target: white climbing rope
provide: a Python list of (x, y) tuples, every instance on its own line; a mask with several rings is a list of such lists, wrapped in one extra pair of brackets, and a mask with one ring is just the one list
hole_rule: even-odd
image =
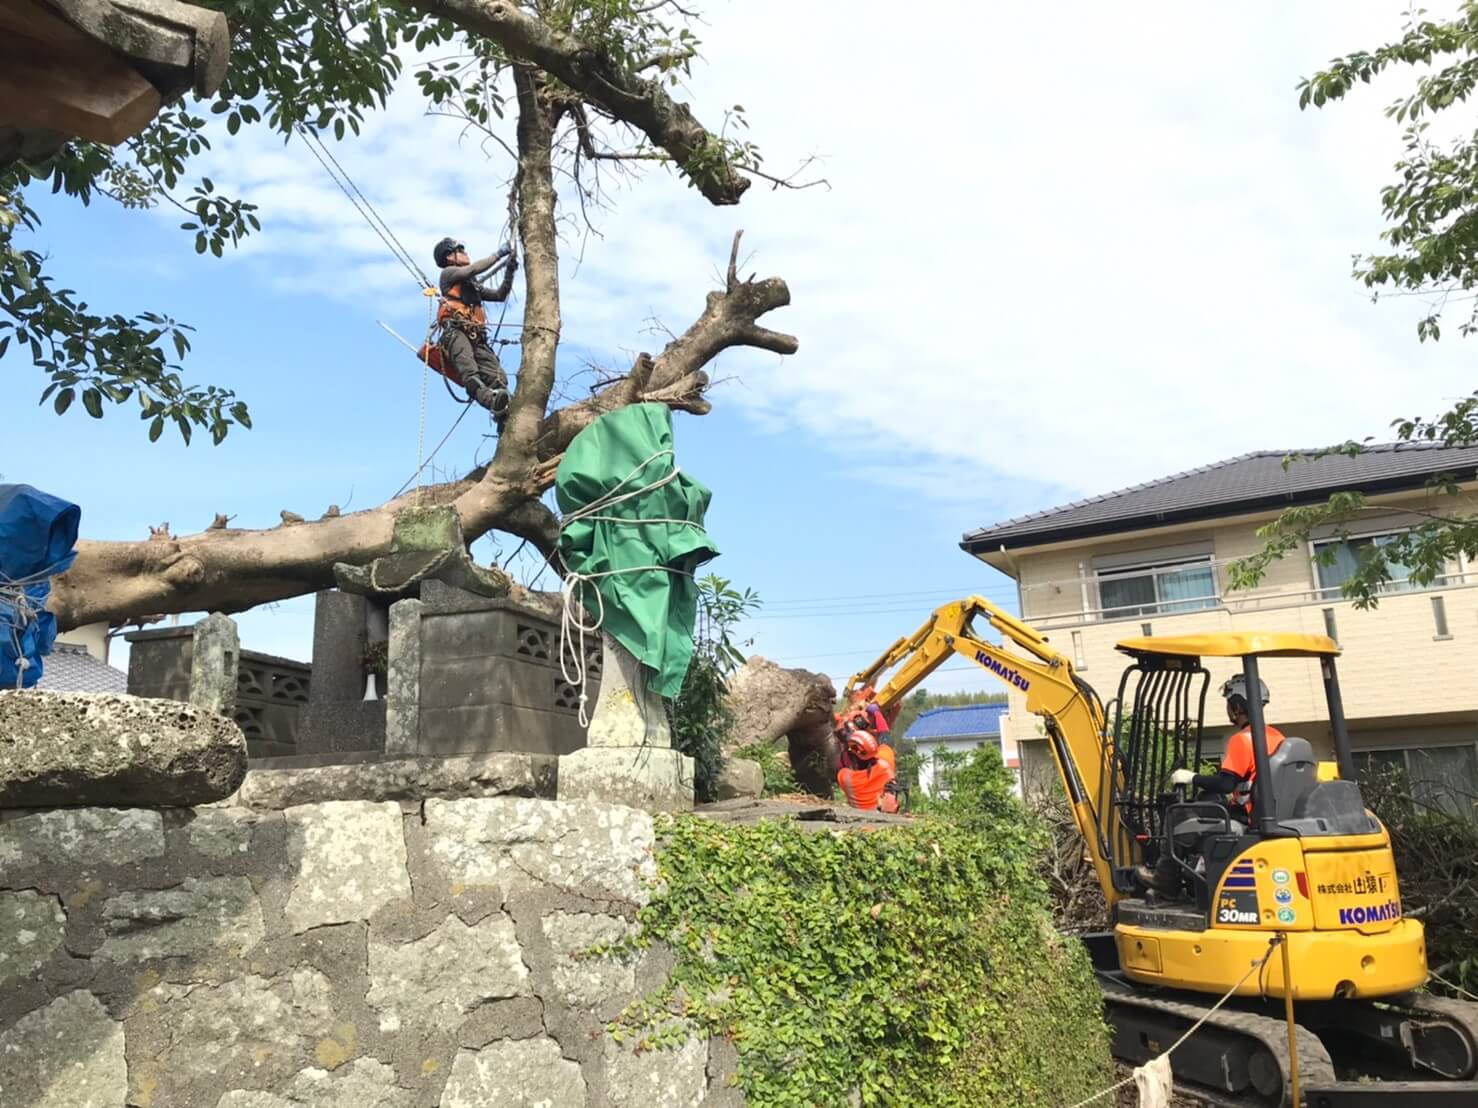
[[(586, 574), (570, 570), (561, 582), (560, 668), (565, 681), (580, 691), (578, 716), (581, 728), (589, 726), (588, 699), (588, 665), (586, 651), (586, 635), (600, 635), (605, 619), (604, 599), (593, 583), (599, 579), (628, 573), (665, 572), (691, 577), (691, 573), (663, 565), (644, 565)], [(669, 473), (642, 487), (620, 491), (657, 459), (675, 456), (670, 447), (656, 452), (640, 463), (608, 492), (566, 515), (560, 524), (560, 533), (577, 521), (618, 523), (635, 525), (666, 524), (692, 526), (704, 531), (703, 526), (690, 520), (663, 518), (637, 519), (601, 514), (611, 507), (664, 487), (676, 479), (682, 470), (674, 463)], [(588, 584), (595, 597), (593, 622), (581, 618), (589, 610), (582, 599)]]

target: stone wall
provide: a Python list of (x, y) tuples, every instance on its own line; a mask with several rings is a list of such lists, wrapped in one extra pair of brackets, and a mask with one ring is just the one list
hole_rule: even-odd
[(605, 1021), (663, 981), (672, 961), (661, 945), (625, 958), (588, 953), (628, 934), (654, 868), (652, 820), (646, 813), (613, 805), (502, 796), (401, 801), (332, 800), (265, 811), (241, 806), (174, 809), (70, 809), (0, 813), (0, 1104), (44, 1108), (127, 1105), (142, 1108), (493, 1108), (707, 1108), (742, 1103), (730, 1084), (733, 1049), (690, 1036), (675, 1048), (637, 1052), (608, 1035)]

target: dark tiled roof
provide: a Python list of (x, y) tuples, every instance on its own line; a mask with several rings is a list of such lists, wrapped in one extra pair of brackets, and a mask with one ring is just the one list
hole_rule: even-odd
[(988, 553), (1004, 545), (1009, 549), (1140, 529), (1162, 524), (1200, 520), (1320, 501), (1334, 491), (1353, 490), (1369, 493), (1420, 488), (1435, 474), (1450, 473), (1464, 481), (1478, 477), (1478, 447), (1446, 447), (1430, 444), (1391, 444), (1368, 447), (1356, 456), (1334, 455), (1282, 466), (1289, 451), (1264, 451), (1251, 453), (1149, 482), (1024, 516), (966, 533), (960, 546), (971, 553)]
[(42, 690), (58, 692), (126, 693), (127, 678), (125, 673), (92, 657), (84, 647), (70, 644), (56, 643), (52, 652), (43, 658), (42, 676), (36, 687)]
[(1000, 719), (1009, 707), (1003, 703), (983, 705), (951, 706), (932, 709), (922, 712), (909, 727), (904, 737), (910, 740), (1000, 735), (1001, 730)]

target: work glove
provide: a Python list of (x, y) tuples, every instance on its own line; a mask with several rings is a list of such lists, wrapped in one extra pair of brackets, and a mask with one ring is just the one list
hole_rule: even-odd
[(1195, 775), (1193, 770), (1186, 768), (1182, 768), (1174, 771), (1171, 776), (1171, 782), (1173, 786), (1189, 786), (1192, 782)]

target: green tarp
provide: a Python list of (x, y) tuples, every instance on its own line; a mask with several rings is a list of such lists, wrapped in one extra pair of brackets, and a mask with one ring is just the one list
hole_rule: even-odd
[[(666, 698), (677, 695), (691, 659), (697, 600), (693, 571), (719, 553), (702, 526), (711, 493), (706, 487), (674, 468), (671, 412), (662, 404), (640, 404), (605, 414), (573, 439), (557, 471), (555, 488), (558, 505), (566, 520), (559, 547), (568, 569), (591, 580), (578, 582), (579, 597), (594, 620), (603, 601), (603, 627), (654, 674), (650, 687)], [(658, 488), (639, 491), (670, 478)], [(598, 589), (600, 602), (590, 593)]]

